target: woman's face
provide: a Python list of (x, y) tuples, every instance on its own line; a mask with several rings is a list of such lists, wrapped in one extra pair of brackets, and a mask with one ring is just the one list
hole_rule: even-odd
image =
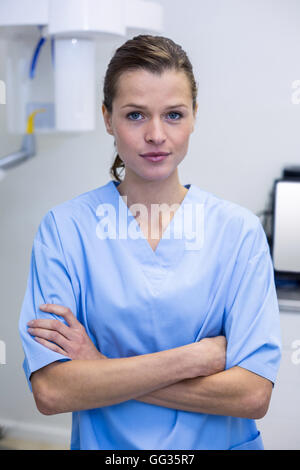
[[(191, 91), (189, 82), (184, 72), (166, 71), (160, 76), (144, 70), (136, 70), (122, 73), (118, 82), (118, 91), (113, 103), (113, 109), (110, 115), (103, 105), (103, 113), (107, 131), (114, 136), (117, 152), (125, 164), (127, 173), (128, 169), (140, 177), (149, 180), (159, 180), (164, 179), (172, 173), (184, 158), (188, 150), (189, 138), (194, 129), (196, 111), (193, 111)], [(162, 152), (170, 154), (161, 161), (154, 162), (140, 156), (152, 152)]]

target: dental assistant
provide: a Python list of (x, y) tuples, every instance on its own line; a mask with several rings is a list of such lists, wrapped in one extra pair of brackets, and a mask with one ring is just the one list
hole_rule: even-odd
[[(112, 179), (105, 184), (54, 207), (43, 217), (34, 239), (27, 287), (21, 311), (19, 326), (25, 357), (24, 370), (39, 411), (46, 415), (72, 412), (71, 449), (142, 449), (263, 449), (263, 442), (255, 421), (263, 417), (267, 412), (281, 357), (279, 314), (271, 257), (265, 234), (258, 217), (247, 209), (204, 190), (194, 184), (180, 185), (178, 167), (188, 152), (189, 139), (194, 129), (197, 109), (197, 88), (191, 63), (182, 48), (170, 39), (159, 36), (141, 35), (128, 41), (116, 50), (105, 75), (102, 111), (107, 132), (114, 137), (117, 155), (111, 170)], [(162, 217), (154, 217), (156, 207), (163, 207)], [(121, 180), (120, 170), (126, 175)]]

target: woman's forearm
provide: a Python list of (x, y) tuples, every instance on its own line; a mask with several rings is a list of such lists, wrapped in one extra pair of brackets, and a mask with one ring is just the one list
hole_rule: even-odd
[(101, 407), (111, 405), (146, 395), (158, 389), (166, 387), (177, 382), (197, 375), (194, 363), (198, 360), (200, 371), (200, 362), (198, 358), (201, 354), (200, 345), (192, 344), (160, 352), (126, 358), (90, 360), (76, 360), (52, 363), (32, 374), (31, 381), (34, 395), (38, 409), (44, 414), (53, 414)]
[(160, 389), (138, 399), (139, 401), (160, 406), (192, 412), (240, 417), (255, 419), (263, 418), (267, 410), (271, 396), (272, 386), (271, 382), (249, 371), (239, 367), (232, 368), (206, 377), (200, 377), (184, 380)]
[(97, 349), (87, 334), (86, 330), (78, 321), (69, 308), (60, 305), (46, 304), (40, 306), (40, 309), (63, 317), (68, 325), (54, 319), (38, 319), (28, 322), (28, 333), (46, 348), (63, 354), (72, 360), (65, 362), (54, 362), (34, 372), (30, 377), (33, 393), (38, 409), (44, 414), (53, 414), (98, 408), (112, 405), (141, 397), (185, 379), (209, 375), (224, 370), (226, 357), (226, 338), (222, 336), (207, 338), (186, 345), (163, 351), (126, 358), (109, 359)]

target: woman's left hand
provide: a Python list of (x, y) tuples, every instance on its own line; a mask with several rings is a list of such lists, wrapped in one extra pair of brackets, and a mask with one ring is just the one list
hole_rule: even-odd
[(106, 358), (95, 346), (87, 334), (85, 328), (77, 319), (69, 308), (54, 304), (44, 304), (39, 307), (41, 311), (52, 313), (63, 317), (66, 321), (68, 325), (56, 319), (38, 319), (28, 322), (28, 332), (33, 336), (36, 341), (53, 351), (69, 357), (72, 359), (85, 360), (104, 359)]

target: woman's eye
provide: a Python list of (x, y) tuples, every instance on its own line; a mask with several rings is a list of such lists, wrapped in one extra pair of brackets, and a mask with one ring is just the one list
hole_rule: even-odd
[[(171, 112), (167, 115), (169, 116), (173, 116), (171, 118), (171, 120), (180, 120), (178, 119), (182, 118), (182, 114), (178, 112)], [(175, 115), (175, 119), (174, 117)], [(177, 119), (176, 117), (177, 115)]]
[(138, 112), (132, 112), (128, 114), (127, 117), (128, 118), (131, 120), (136, 121), (141, 119), (137, 119), (137, 116), (139, 116), (142, 114)]

